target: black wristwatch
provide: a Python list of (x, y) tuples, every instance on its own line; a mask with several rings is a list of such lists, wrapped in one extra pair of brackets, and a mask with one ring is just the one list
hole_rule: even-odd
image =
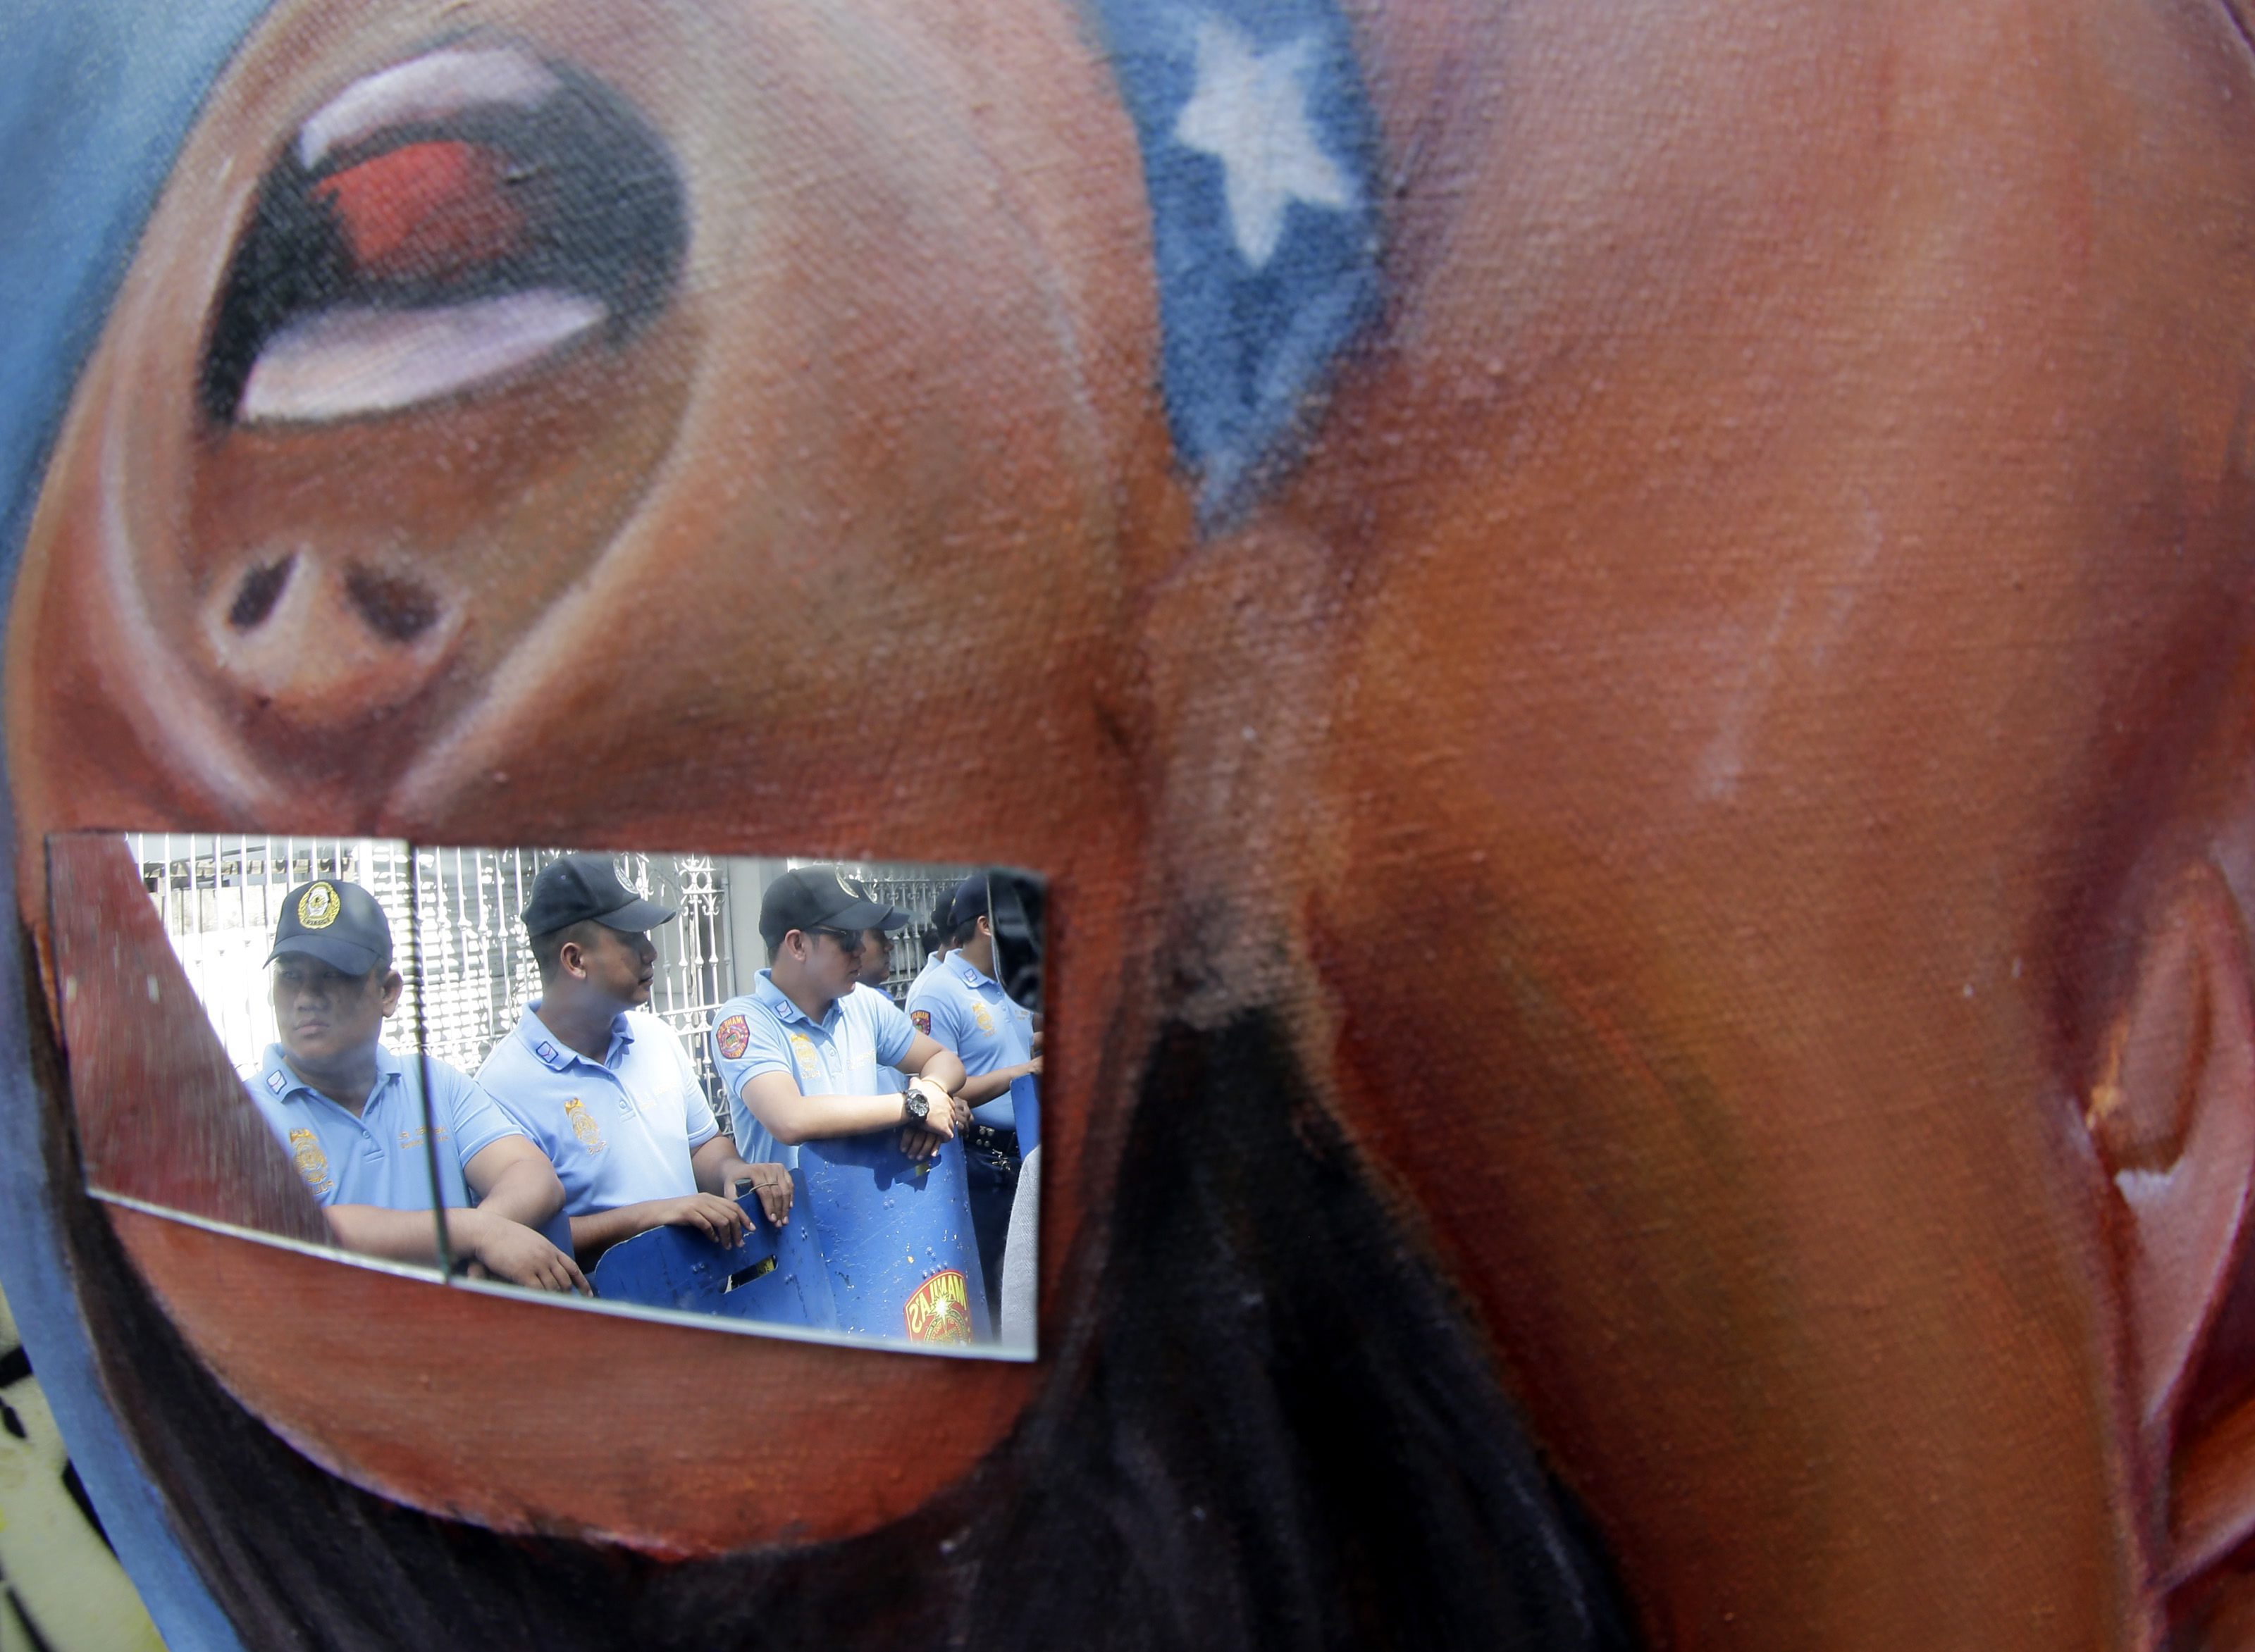
[(906, 1122), (920, 1125), (929, 1118), (931, 1105), (927, 1098), (911, 1087), (903, 1092), (903, 1107)]

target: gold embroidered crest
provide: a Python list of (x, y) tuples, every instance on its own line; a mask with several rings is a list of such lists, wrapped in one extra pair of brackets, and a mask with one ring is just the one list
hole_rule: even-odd
[(599, 1124), (587, 1111), (581, 1099), (574, 1096), (565, 1103), (566, 1116), (580, 1143), (590, 1152), (601, 1152), (608, 1149), (601, 1137)]
[(289, 1138), (293, 1160), (301, 1177), (317, 1194), (328, 1193), (333, 1185), (325, 1152), (315, 1132), (311, 1129), (299, 1128), (291, 1130)]
[(298, 904), (297, 919), (303, 928), (316, 930), (327, 928), (335, 920), (341, 911), (342, 901), (332, 884), (323, 881), (314, 883), (301, 896)]
[(926, 1280), (908, 1300), (904, 1312), (907, 1338), (914, 1342), (966, 1346), (973, 1340), (966, 1277), (960, 1270), (948, 1269)]
[(980, 1031), (990, 1035), (994, 1032), (995, 1028), (987, 1006), (983, 1002), (974, 1001), (973, 1005), (975, 1020)]
[(790, 1040), (804, 1083), (811, 1084), (823, 1080), (827, 1074), (820, 1053), (811, 1039), (803, 1033), (794, 1032), (790, 1035)]

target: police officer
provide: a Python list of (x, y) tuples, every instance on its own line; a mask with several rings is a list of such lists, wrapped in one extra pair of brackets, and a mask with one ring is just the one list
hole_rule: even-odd
[(942, 894), (926, 920), (923, 933), (926, 945), (926, 957), (917, 977), (919, 981), (931, 975), (944, 963), (952, 941), (953, 892), (951, 888)]
[(685, 1225), (730, 1246), (741, 1245), (750, 1221), (734, 1200), (739, 1183), (752, 1184), (769, 1220), (780, 1225), (790, 1218), (790, 1177), (776, 1163), (747, 1163), (720, 1132), (692, 1060), (671, 1027), (643, 1008), (650, 997), (656, 950), (645, 932), (677, 914), (626, 887), (608, 856), (575, 852), (542, 869), (523, 915), (541, 977), (542, 993), (482, 1064), (479, 1079), (548, 1156), (561, 1179), (573, 1244), (587, 1264), (619, 1240), (657, 1226)]
[(860, 985), (882, 993), (890, 976), (892, 969), (890, 936), (882, 927), (873, 926), (864, 929), (861, 966), (856, 977)]
[(988, 909), (987, 877), (984, 870), (963, 879), (954, 892), (950, 913), (951, 948), (944, 963), (923, 972), (910, 991), (907, 1007), (911, 1024), (960, 1059), (967, 1076), (959, 1096), (973, 1109), (966, 1145), (973, 1223), (992, 1306), (999, 1312), (1002, 1255), (1022, 1162), (1009, 1086), (1017, 1078), (1040, 1073), (1031, 1014), (1011, 999), (996, 979), (994, 938)]
[[(475, 1082), (438, 1058), (404, 1061), (381, 1044), (380, 1032), (403, 993), (386, 914), (369, 892), (350, 881), (324, 878), (294, 888), (285, 896), (271, 954), (271, 998), (280, 1039), (268, 1047), (251, 1094), (321, 1208), (331, 1234), (344, 1248), (402, 1261), (432, 1263), (438, 1255), (432, 1208), (444, 1203), (449, 1250), (497, 1278), (559, 1292), (587, 1289), (576, 1262), (537, 1230), (554, 1219), (565, 1195), (550, 1162)], [(434, 1147), (439, 1186), (435, 1199), (431, 1178)]]
[[(795, 1165), (799, 1143), (902, 1125), (902, 1146), (913, 1156), (929, 1157), (968, 1119), (952, 1093), (963, 1081), (962, 1064), (927, 1035), (917, 1032), (883, 993), (860, 986), (865, 929), (900, 928), (907, 917), (873, 898), (835, 865), (815, 864), (789, 871), (771, 883), (762, 896), (760, 930), (772, 959), (750, 993), (731, 999), (717, 1012), (713, 1039), (740, 1143)], [(879, 1072), (890, 1066), (911, 1074), (898, 1091), (884, 1086)]]

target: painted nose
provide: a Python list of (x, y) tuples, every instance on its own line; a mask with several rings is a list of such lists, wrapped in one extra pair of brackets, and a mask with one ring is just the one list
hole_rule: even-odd
[(285, 721), (315, 729), (395, 710), (423, 693), (441, 668), (465, 618), (463, 604), (446, 598), (422, 571), (311, 546), (245, 558), (216, 578), (201, 614), (203, 637), (218, 675), (251, 704)]

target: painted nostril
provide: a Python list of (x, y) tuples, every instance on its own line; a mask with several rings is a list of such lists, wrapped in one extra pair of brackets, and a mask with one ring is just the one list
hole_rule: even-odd
[(355, 564), (347, 570), (345, 584), (348, 598), (372, 630), (390, 640), (403, 643), (412, 641), (439, 617), (439, 601), (429, 590), (411, 579), (382, 574)]
[(256, 566), (243, 578), (227, 617), (229, 626), (244, 632), (259, 626), (268, 619), (289, 579), (296, 560), (294, 556), (286, 556), (276, 564)]

